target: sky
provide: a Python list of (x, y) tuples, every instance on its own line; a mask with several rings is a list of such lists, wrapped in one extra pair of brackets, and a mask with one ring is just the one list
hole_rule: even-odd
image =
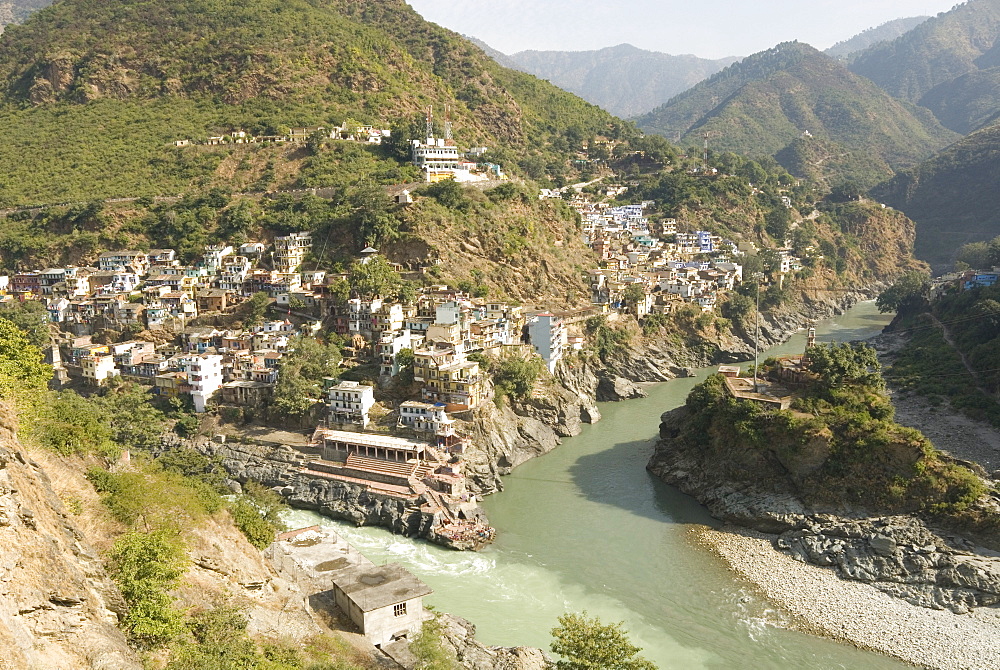
[(626, 43), (645, 49), (678, 55), (691, 54), (706, 58), (749, 55), (785, 41), (798, 40), (823, 50), (866, 29), (896, 18), (938, 14), (954, 7), (960, 0), (716, 0), (709, 2), (694, 0), (407, 0), (425, 18), (454, 31), (478, 38), (507, 55), (522, 50), (591, 50)]

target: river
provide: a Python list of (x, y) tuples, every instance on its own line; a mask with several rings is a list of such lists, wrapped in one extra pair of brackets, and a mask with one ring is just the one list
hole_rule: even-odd
[[(652, 451), (661, 412), (682, 404), (689, 390), (713, 371), (715, 367), (697, 370), (697, 376), (649, 386), (649, 398), (601, 405), (603, 419), (549, 454), (526, 463), (505, 479), (505, 491), (487, 498), (483, 505), (499, 534), (495, 544), (479, 554), (461, 553), (398, 537), (378, 528), (358, 528), (304, 511), (288, 512), (287, 521), (294, 528), (319, 523), (332, 526), (376, 563), (399, 561), (435, 589), (427, 604), (472, 620), (482, 642), (493, 645), (549, 647), (551, 629), (562, 612), (585, 610), (607, 622), (623, 621), (633, 640), (660, 669), (708, 669), (899, 669), (909, 667), (892, 659), (786, 629), (783, 617), (724, 568), (719, 559), (689, 541), (690, 524), (716, 524), (700, 504), (648, 474), (644, 467)], [(817, 325), (819, 341), (842, 341), (870, 337), (890, 320), (869, 302)], [(783, 345), (768, 350), (765, 355), (800, 352), (805, 345), (802, 332)]]

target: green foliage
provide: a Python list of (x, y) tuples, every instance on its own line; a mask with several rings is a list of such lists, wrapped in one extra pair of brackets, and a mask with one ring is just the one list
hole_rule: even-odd
[(413, 350), (409, 348), (403, 348), (396, 354), (395, 363), (399, 368), (398, 377), (401, 383), (405, 385), (412, 384), (414, 379), (413, 365), (414, 361), (414, 357)]
[(16, 404), (22, 422), (28, 419), (44, 396), (44, 391), (49, 380), (52, 376), (52, 367), (42, 363), (43, 357), (39, 348), (31, 344), (28, 336), (11, 321), (0, 317), (0, 397)]
[(435, 619), (423, 622), (421, 630), (408, 647), (417, 660), (416, 670), (458, 670), (459, 666), (445, 648), (442, 639), (441, 623)]
[(66, 456), (75, 454), (96, 453), (115, 459), (120, 453), (120, 448), (112, 441), (113, 431), (110, 425), (111, 417), (98, 404), (71, 391), (56, 394), (50, 394), (49, 399), (30, 429), (33, 438), (43, 446)]
[(642, 324), (643, 334), (648, 337), (656, 334), (657, 333), (670, 323), (670, 317), (664, 314), (649, 314), (644, 317)]
[(129, 532), (117, 539), (109, 556), (110, 570), (128, 606), (128, 610), (120, 624), (132, 642), (147, 648), (158, 646), (175, 639), (183, 630), (183, 614), (173, 606), (173, 597), (168, 594), (184, 571), (183, 547), (176, 535), (164, 530), (149, 532)]
[(588, 317), (585, 323), (585, 332), (590, 339), (590, 345), (598, 357), (603, 360), (626, 347), (631, 339), (629, 332), (625, 330), (613, 328), (607, 325), (606, 320), (603, 316)]
[(103, 396), (90, 399), (98, 407), (104, 410), (113, 434), (111, 439), (120, 446), (132, 450), (150, 451), (159, 444), (166, 419), (164, 413), (151, 403), (152, 397), (148, 389), (135, 382), (116, 382), (105, 388)]
[(44, 302), (40, 300), (28, 300), (23, 302), (15, 301), (0, 308), (0, 317), (11, 322), (26, 334), (30, 344), (41, 349), (48, 347), (51, 342), (49, 330), (49, 318)]
[(808, 349), (809, 370), (818, 376), (818, 384), (825, 389), (847, 385), (859, 385), (880, 390), (885, 387), (881, 374), (881, 368), (876, 351), (866, 344), (854, 345), (846, 343), (813, 346)]
[(496, 398), (507, 397), (521, 399), (527, 398), (544, 370), (544, 362), (539, 358), (534, 356), (526, 358), (511, 355), (504, 357), (493, 363), (490, 369), (493, 379)]
[(350, 285), (354, 292), (364, 299), (370, 299), (376, 297), (388, 298), (400, 290), (402, 281), (398, 273), (393, 270), (386, 259), (380, 255), (376, 255), (366, 262), (356, 261), (350, 266), (349, 281)]
[(247, 538), (253, 546), (262, 550), (273, 542), (275, 534), (285, 528), (280, 519), (280, 513), (288, 508), (277, 493), (249, 480), (243, 488), (243, 493), (228, 507), (236, 525)]
[[(678, 439), (688, 447), (696, 449), (723, 477), (761, 490), (794, 494), (809, 504), (846, 508), (861, 506), (873, 513), (925, 512), (956, 521), (984, 491), (983, 483), (970, 470), (945, 462), (920, 432), (893, 422), (893, 407), (876, 372), (874, 350), (843, 345), (810, 348), (809, 354), (819, 378), (796, 392), (791, 411), (770, 408), (730, 397), (719, 374), (694, 388), (687, 398), (688, 417), (682, 425)], [(774, 361), (766, 361), (764, 368), (773, 367)]]
[(266, 292), (258, 292), (253, 294), (245, 304), (244, 309), (244, 323), (246, 327), (251, 328), (258, 326), (263, 322), (266, 311), (272, 302), (272, 300)]
[(920, 310), (926, 302), (926, 293), (929, 285), (928, 278), (925, 274), (917, 271), (911, 271), (898, 278), (891, 287), (882, 292), (877, 298), (876, 303), (880, 312), (893, 312), (908, 314)]
[(339, 347), (335, 344), (327, 344), (310, 337), (298, 337), (293, 340), (280, 362), (279, 375), (270, 409), (272, 418), (281, 419), (288, 417), (299, 419), (306, 416), (314, 405), (322, 396), (322, 380), (327, 377), (334, 377), (338, 375), (341, 358)]
[(622, 623), (604, 624), (596, 617), (591, 618), (584, 612), (580, 614), (568, 613), (559, 617), (559, 625), (550, 632), (554, 638), (550, 649), (562, 658), (555, 663), (558, 670), (655, 670), (655, 666), (649, 661), (637, 655), (642, 649), (631, 643)]
[(162, 471), (155, 462), (150, 462), (135, 470), (113, 473), (100, 468), (91, 468), (87, 473), (87, 477), (101, 495), (102, 499), (114, 518), (126, 525), (140, 527), (148, 531), (159, 529), (169, 529), (175, 532), (185, 523), (196, 523), (206, 515), (218, 511), (222, 506), (222, 500), (217, 490), (210, 484), (198, 479), (188, 478), (174, 471)]
[[(911, 165), (954, 140), (955, 135), (938, 124), (931, 115), (900, 102), (806, 44), (789, 42), (750, 56), (716, 74), (638, 119), (637, 124), (648, 133), (668, 134), (679, 130), (685, 134), (681, 141), (700, 145), (702, 133), (710, 133), (713, 148), (759, 157), (772, 156), (802, 137), (802, 130), (807, 127), (816, 140), (842, 147), (839, 153), (849, 153), (852, 159), (834, 166), (840, 173), (825, 172), (823, 178), (857, 176), (871, 185), (890, 176), (894, 167)], [(794, 164), (782, 156), (784, 165)]]

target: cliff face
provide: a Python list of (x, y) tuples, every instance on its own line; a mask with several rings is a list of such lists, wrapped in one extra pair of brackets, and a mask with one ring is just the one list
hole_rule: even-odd
[(0, 417), (0, 650), (4, 668), (60, 668), (114, 670), (140, 670), (142, 666), (117, 627), (118, 614), (124, 611), (125, 603), (97, 555), (56, 495), (44, 470), (28, 456), (14, 434), (12, 417), (5, 410)]

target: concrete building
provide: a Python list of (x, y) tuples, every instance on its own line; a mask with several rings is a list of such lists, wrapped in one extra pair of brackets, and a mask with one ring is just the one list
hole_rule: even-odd
[(276, 237), (274, 241), (275, 246), (274, 257), (274, 269), (279, 273), (295, 273), (312, 246), (311, 234), (306, 232), (298, 232), (282, 237)]
[(382, 566), (362, 566), (338, 572), (333, 578), (333, 589), (334, 599), (339, 609), (357, 625), (364, 636), (375, 646), (381, 646), (417, 633), (426, 617), (421, 599), (434, 591), (397, 563)]
[(529, 320), (527, 327), (529, 341), (544, 361), (550, 373), (554, 372), (558, 361), (562, 358), (565, 339), (565, 329), (561, 319), (550, 313), (539, 313)]
[(360, 425), (365, 428), (369, 422), (369, 410), (375, 405), (374, 390), (372, 386), (360, 384), (354, 381), (343, 381), (331, 387), (328, 392), (329, 408), (329, 419), (331, 423), (338, 424), (348, 423)]
[(208, 401), (223, 386), (223, 356), (215, 354), (204, 354), (186, 358), (181, 361), (182, 368), (186, 375), (188, 384), (196, 412), (204, 412)]
[(91, 355), (80, 358), (84, 379), (90, 384), (98, 386), (104, 383), (104, 381), (119, 374), (113, 357), (109, 355)]

